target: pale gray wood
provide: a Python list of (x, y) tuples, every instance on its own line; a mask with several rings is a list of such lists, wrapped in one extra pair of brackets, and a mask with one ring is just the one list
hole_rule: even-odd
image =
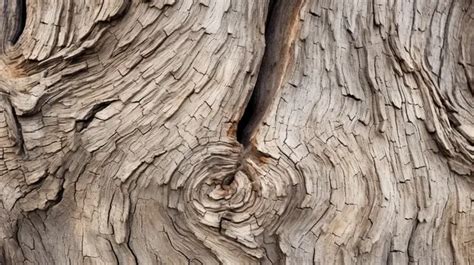
[(26, 23), (22, 31), (22, 1), (2, 0), (0, 12), (0, 264), (412, 264), (469, 264), (474, 262), (474, 186), (473, 182), (474, 160), (474, 7), (470, 0), (346, 1), (296, 0), (287, 1), (185, 0), (26, 1)]

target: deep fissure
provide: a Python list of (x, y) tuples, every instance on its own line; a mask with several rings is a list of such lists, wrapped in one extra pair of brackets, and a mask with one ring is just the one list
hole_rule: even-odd
[(270, 0), (265, 27), (265, 49), (256, 83), (246, 107), (237, 127), (237, 141), (245, 147), (248, 147), (256, 130), (264, 117), (275, 96), (277, 90), (281, 87), (286, 76), (288, 66), (291, 62), (291, 50), (299, 29), (298, 23), (299, 17), (298, 15), (304, 0), (294, 0), (288, 1)]
[[(261, 80), (261, 70), (259, 73), (255, 87), (253, 88), (251, 96), (247, 104), (243, 114), (238, 124), (237, 131), (237, 141), (245, 146), (248, 145), (249, 140), (248, 129), (249, 125), (253, 117), (255, 117), (256, 107), (258, 103), (259, 98), (258, 93), (259, 93), (258, 88), (259, 80)], [(269, 27), (271, 23), (269, 22), (272, 20), (273, 14), (277, 0), (270, 0), (265, 25), (265, 50), (262, 61), (267, 56), (268, 48), (267, 40), (269, 39), (270, 32)], [(263, 61), (260, 67), (263, 68)]]
[[(259, 93), (258, 88), (259, 80), (262, 79), (260, 70), (259, 73), (255, 87), (254, 87), (250, 98), (247, 104), (243, 114), (238, 124), (237, 131), (237, 141), (245, 146), (248, 145), (249, 137), (248, 128), (251, 123), (252, 118), (255, 117), (256, 107), (258, 103), (259, 98), (258, 93)], [(268, 56), (268, 45), (267, 41), (270, 37), (270, 30), (268, 30), (272, 20), (273, 14), (277, 0), (270, 0), (269, 4), (269, 8), (267, 12), (267, 16), (265, 26), (265, 40), (266, 44), (265, 50), (262, 61), (261, 70), (263, 66), (264, 57)]]
[(26, 149), (24, 141), (23, 132), (23, 130), (17, 114), (15, 109), (10, 103), (12, 114), (13, 120), (17, 129), (16, 142), (17, 145), (19, 149), (19, 154), (23, 155), (24, 154), (26, 153)]
[(15, 30), (11, 38), (11, 43), (15, 45), (18, 41), (24, 30), (26, 24), (27, 14), (26, 0), (16, 0), (16, 21)]
[(85, 116), (85, 117), (76, 121), (76, 130), (80, 132), (81, 131), (87, 128), (89, 125), (94, 119), (97, 113), (103, 110), (108, 107), (108, 106), (114, 102), (114, 100), (110, 101), (107, 101), (99, 103), (93, 106)]
[(7, 120), (7, 124), (9, 128), (10, 133), (9, 131), (10, 137), (15, 140), (15, 144), (18, 148), (18, 155), (26, 155), (26, 148), (24, 142), (23, 130), (17, 113), (9, 98), (5, 95), (0, 93), (0, 110), (2, 106), (6, 114)]

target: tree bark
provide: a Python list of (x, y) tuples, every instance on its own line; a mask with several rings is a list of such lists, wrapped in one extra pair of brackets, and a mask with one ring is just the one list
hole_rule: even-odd
[(394, 264), (474, 264), (474, 80), (474, 3), (469, 0), (432, 1), (428, 0), (385, 1), (275, 0), (255, 1), (233, 0), (48, 0), (2, 0), (0, 26), (0, 264)]

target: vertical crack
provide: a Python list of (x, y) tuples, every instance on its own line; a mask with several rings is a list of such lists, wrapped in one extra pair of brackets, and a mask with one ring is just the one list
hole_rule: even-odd
[(263, 119), (277, 92), (284, 82), (287, 74), (288, 68), (292, 61), (293, 55), (292, 49), (298, 36), (300, 26), (299, 19), (299, 12), (303, 6), (304, 0), (291, 0), (287, 1), (277, 0), (270, 0), (266, 23), (265, 34), (265, 39), (266, 45), (264, 54), (257, 81), (243, 115), (239, 122), (237, 129), (237, 139), (244, 147), (248, 146)]
[(16, 23), (15, 29), (12, 36), (10, 40), (12, 44), (16, 44), (23, 32), (26, 24), (27, 13), (26, 0), (16, 0), (15, 25)]

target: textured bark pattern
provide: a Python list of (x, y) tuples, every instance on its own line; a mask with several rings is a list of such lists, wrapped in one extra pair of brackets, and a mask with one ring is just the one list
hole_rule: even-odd
[(470, 0), (342, 1), (318, 0), (262, 1), (226, 0), (28, 0), (2, 0), (0, 22), (0, 264), (384, 264), (468, 264), (474, 262), (474, 95), (474, 6)]

